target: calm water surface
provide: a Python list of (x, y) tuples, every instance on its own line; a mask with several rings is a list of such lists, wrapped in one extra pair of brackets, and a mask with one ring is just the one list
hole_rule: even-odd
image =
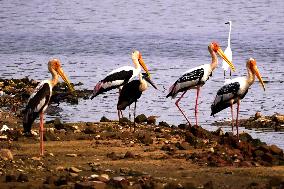
[[(248, 57), (256, 58), (261, 74), (266, 82), (266, 91), (264, 92), (258, 82), (253, 85), (241, 105), (240, 118), (247, 118), (259, 110), (268, 116), (275, 112), (284, 113), (283, 81), (284, 71), (284, 34), (284, 0), (261, 1), (257, 0), (249, 1), (235, 0), (226, 2), (222, 1), (208, 1), (187, 0), (174, 2), (169, 0), (152, 1), (118, 1), (112, 0), (98, 1), (76, 0), (60, 1), (46, 1), (38, 0), (24, 1), (0, 1), (0, 72), (2, 78), (21, 78), (27, 76), (39, 80), (51, 77), (47, 71), (47, 61), (53, 57), (59, 58), (62, 62), (64, 70), (69, 76), (72, 82), (84, 82), (83, 88), (92, 89), (96, 82), (103, 78), (109, 71), (124, 65), (131, 65), (131, 50), (136, 49), (142, 52), (143, 57), (151, 72), (155, 82), (161, 90), (156, 92), (152, 87), (144, 93), (138, 105), (137, 113), (144, 113), (148, 115), (159, 115), (159, 119), (174, 124), (185, 122), (174, 104), (175, 100), (165, 98), (168, 87), (187, 69), (212, 61), (206, 48), (211, 41), (218, 41), (224, 50), (227, 45), (228, 25), (223, 24), (230, 19), (233, 23), (231, 40), (233, 53), (233, 61), (237, 69), (233, 77), (246, 75), (245, 62)], [(112, 119), (117, 119), (116, 109), (117, 91), (113, 91), (92, 100), (80, 100), (79, 105), (59, 104), (63, 110), (59, 115), (66, 121), (98, 121), (103, 114)], [(215, 118), (210, 116), (210, 106), (218, 89), (223, 85), (223, 69), (217, 69), (201, 91), (199, 106), (200, 124), (209, 129), (217, 129), (209, 124), (230, 117), (229, 109), (219, 113)], [(277, 144), (284, 148), (284, 133), (249, 131), (254, 137), (258, 137), (268, 142)], [(190, 119), (194, 122), (194, 103), (196, 91), (190, 91), (180, 103), (187, 113)]]

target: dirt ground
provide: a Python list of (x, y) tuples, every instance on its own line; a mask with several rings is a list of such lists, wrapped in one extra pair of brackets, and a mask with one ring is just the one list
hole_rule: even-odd
[[(273, 154), (274, 162), (276, 155), (279, 159), (277, 164), (267, 164), (263, 154), (262, 159), (258, 161), (257, 155), (245, 156), (243, 150), (230, 148), (237, 154), (233, 160), (215, 160), (219, 163), (212, 164), (211, 159), (216, 156), (209, 156), (216, 153), (218, 158), (218, 149), (223, 147), (218, 147), (217, 137), (198, 137), (199, 143), (190, 143), (186, 129), (172, 128), (154, 125), (139, 124), (135, 132), (129, 130), (130, 123), (107, 122), (62, 124), (59, 120), (46, 124), (45, 141), (45, 153), (43, 157), (39, 156), (39, 136), (25, 137), (21, 135), (21, 120), (10, 113), (2, 110), (0, 120), (0, 126), (6, 125), (14, 130), (2, 132), (1, 136), (7, 136), (7, 139), (1, 137), (0, 146), (1, 150), (6, 149), (12, 153), (12, 157), (2, 152), (0, 163), (0, 188), (144, 188), (233, 188), (284, 188), (284, 180), (283, 151), (278, 155)], [(220, 157), (226, 153), (230, 154), (230, 149), (221, 153)], [(35, 134), (38, 125), (34, 124)], [(209, 135), (205, 130), (202, 135)], [(255, 149), (251, 154), (257, 154)], [(197, 155), (194, 159), (192, 154)]]

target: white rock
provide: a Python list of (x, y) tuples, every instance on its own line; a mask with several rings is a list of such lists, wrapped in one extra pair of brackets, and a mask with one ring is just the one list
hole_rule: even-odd
[(2, 132), (5, 131), (10, 130), (10, 129), (7, 125), (3, 125), (0, 131)]

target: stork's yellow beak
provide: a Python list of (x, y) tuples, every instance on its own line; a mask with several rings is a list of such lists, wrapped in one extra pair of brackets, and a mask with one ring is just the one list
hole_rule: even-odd
[(260, 82), (265, 92), (265, 86), (262, 78), (260, 74), (257, 66), (256, 65), (254, 66), (253, 67), (255, 74)]
[(71, 92), (74, 92), (75, 90), (71, 84), (68, 78), (64, 72), (62, 68), (58, 68), (60, 69), (57, 69), (57, 72), (62, 78), (66, 83)]
[(219, 47), (217, 51), (217, 52), (222, 58), (223, 59), (226, 61), (232, 70), (233, 71), (235, 71), (235, 67), (232, 62), (228, 59), (221, 48)]
[(150, 76), (149, 70), (148, 69), (145, 63), (144, 62), (143, 58), (142, 57), (141, 55), (138, 59), (139, 63), (141, 66), (145, 71), (148, 76)]

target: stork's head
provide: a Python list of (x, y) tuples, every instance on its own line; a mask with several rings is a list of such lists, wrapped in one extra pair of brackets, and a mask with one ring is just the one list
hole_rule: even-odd
[(235, 68), (233, 64), (227, 57), (224, 53), (223, 50), (222, 50), (217, 42), (214, 42), (210, 43), (208, 47), (209, 49), (210, 50), (216, 53), (223, 59), (226, 61), (232, 70), (233, 71), (235, 71)]
[(134, 60), (138, 60), (138, 61), (141, 66), (145, 71), (148, 75), (150, 75), (149, 71), (146, 65), (145, 64), (143, 58), (142, 60), (142, 55), (139, 51), (135, 50), (132, 52), (132, 59)]
[(256, 62), (256, 60), (252, 58), (249, 58), (247, 62), (247, 66), (253, 73), (254, 74), (256, 75), (262, 86), (265, 92), (265, 88), (264, 83), (258, 69)]
[(51, 59), (48, 63), (48, 68), (51, 73), (53, 70), (61, 76), (63, 80), (67, 83), (68, 88), (73, 92), (74, 90), (73, 86), (71, 85), (69, 80), (65, 73), (64, 72), (61, 66), (61, 64), (59, 60), (57, 59)]
[(229, 21), (224, 24), (228, 24), (231, 25), (232, 23), (232, 21)]

